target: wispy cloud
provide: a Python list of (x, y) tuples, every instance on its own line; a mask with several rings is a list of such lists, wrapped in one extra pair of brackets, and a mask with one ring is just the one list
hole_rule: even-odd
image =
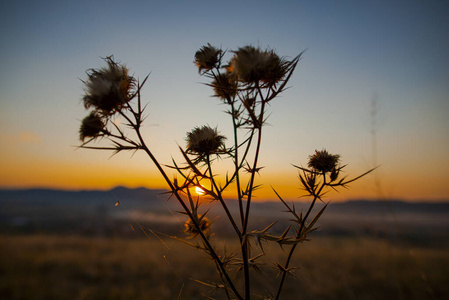
[(18, 133), (2, 134), (0, 134), (0, 138), (1, 137), (3, 141), (9, 141), (10, 143), (17, 144), (39, 144), (43, 141), (40, 135), (34, 132), (30, 131), (22, 131)]
[(19, 142), (24, 143), (38, 144), (41, 143), (41, 136), (33, 132), (32, 132), (26, 131), (28, 132), (23, 132), (19, 133), (18, 140), (19, 138)]

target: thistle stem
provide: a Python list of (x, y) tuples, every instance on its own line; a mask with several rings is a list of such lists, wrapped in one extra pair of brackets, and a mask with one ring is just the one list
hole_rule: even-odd
[[(254, 187), (255, 174), (257, 171), (257, 165), (260, 151), (262, 135), (262, 128), (263, 120), (264, 116), (265, 102), (261, 93), (260, 89), (257, 87), (260, 94), (262, 104), (261, 109), (260, 115), (258, 120), (258, 124), (254, 124), (258, 129), (258, 136), (253, 165), (251, 172), (251, 174), (248, 195), (243, 228), (242, 233), (244, 237), (246, 233), (249, 221), (249, 215), (252, 196), (253, 187)], [(245, 282), (245, 299), (250, 299), (250, 286), (249, 263), (249, 253), (248, 240), (244, 239), (242, 246), (242, 254), (244, 270)]]
[(257, 143), (255, 152), (255, 156), (251, 173), (249, 188), (246, 207), (244, 227), (242, 231), (243, 236), (244, 235), (246, 234), (249, 218), (249, 214), (252, 196), (253, 188), (254, 186), (255, 174), (257, 171), (257, 167), (259, 156), (261, 144), (262, 136), (262, 124), (264, 115), (265, 103), (265, 102), (262, 98), (262, 103), (261, 112), (259, 118), (259, 123)]
[[(142, 136), (140, 132), (140, 126), (131, 122), (129, 118), (121, 112), (121, 116), (122, 115), (132, 124), (134, 128), (138, 138), (141, 144), (141, 149), (143, 149), (151, 159), (177, 199), (190, 219), (191, 219), (195, 227), (207, 248), (214, 261), (215, 261), (220, 271), (225, 278), (227, 283), (236, 297), (240, 300), (244, 299), (237, 290), (228, 274), (224, 265), (213, 247), (201, 229), (199, 225), (195, 220), (191, 212), (186, 205), (178, 193), (178, 192), (171, 181), (168, 177), (165, 171), (152, 153), (146, 145)], [(140, 117), (140, 112), (138, 115), (134, 114), (137, 122), (139, 121)]]
[(231, 114), (233, 122), (234, 138), (234, 145), (235, 149), (234, 154), (234, 161), (236, 180), (236, 184), (238, 199), (239, 208), (241, 221), (242, 222), (242, 226), (244, 226), (244, 218), (243, 203), (241, 191), (239, 170), (240, 170), (238, 158), (238, 136), (236, 120), (234, 116), (236, 112), (235, 110), (234, 103), (232, 103), (231, 106)]
[[(299, 238), (301, 237), (305, 224), (316, 202), (316, 200), (320, 198), (320, 195), (326, 183), (325, 173), (321, 174), (323, 175), (324, 180), (319, 189), (318, 192), (313, 195), (314, 197), (312, 202), (310, 205), (306, 214), (302, 220), (296, 237)], [(287, 258), (285, 263), (283, 267), (283, 271), (279, 284), (277, 291), (275, 300), (278, 300), (280, 296), (287, 273), (287, 270), (290, 264), (291, 259), (295, 250), (296, 250), (298, 243), (296, 243), (291, 247)]]
[[(216, 183), (213, 177), (212, 169), (209, 155), (206, 155), (206, 162), (208, 167), (210, 179), (212, 186), (212, 191), (216, 197), (220, 202), (227, 216), (238, 236), (241, 242), (242, 238), (242, 235), (238, 227), (225, 202), (219, 189), (218, 188)], [(214, 188), (215, 190), (217, 192), (214, 192)]]

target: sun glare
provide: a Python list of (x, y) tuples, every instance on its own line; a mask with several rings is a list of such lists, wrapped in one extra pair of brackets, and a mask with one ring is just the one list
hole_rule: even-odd
[(195, 188), (195, 192), (199, 195), (204, 195), (205, 193), (204, 189), (199, 186), (196, 186)]

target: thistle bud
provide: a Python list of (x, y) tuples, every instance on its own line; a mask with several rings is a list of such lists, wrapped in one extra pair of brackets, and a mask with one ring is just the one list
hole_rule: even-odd
[[(190, 219), (185, 222), (184, 227), (184, 232), (189, 235), (193, 238), (199, 234), (199, 232), (193, 221)], [(198, 216), (199, 228), (202, 232), (206, 232), (210, 229), (211, 223), (207, 217), (202, 216)]]
[(231, 77), (229, 73), (219, 73), (215, 78), (211, 84), (215, 92), (215, 96), (223, 100), (228, 101), (235, 97), (235, 96), (237, 92), (237, 84)]
[(307, 181), (308, 186), (313, 189), (315, 186), (316, 178), (315, 174), (311, 174), (313, 175), (308, 176)]
[(83, 119), (81, 125), (79, 132), (81, 141), (84, 141), (84, 139), (89, 137), (96, 138), (104, 129), (105, 125), (102, 119), (95, 112), (91, 112), (88, 116)]
[(335, 168), (334, 168), (331, 173), (330, 176), (330, 178), (331, 182), (336, 180), (338, 178), (339, 174), (339, 169)]
[(250, 109), (254, 107), (252, 106), (254, 106), (256, 102), (256, 98), (254, 97), (245, 97), (243, 100), (243, 105), (244, 103), (245, 108)]

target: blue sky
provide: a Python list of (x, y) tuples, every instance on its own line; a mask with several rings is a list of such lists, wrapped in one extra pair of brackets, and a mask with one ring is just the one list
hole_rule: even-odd
[[(353, 189), (334, 197), (371, 197), (381, 192), (373, 188), (373, 180), (380, 179), (383, 193), (390, 197), (448, 199), (449, 139), (449, 4), (444, 1), (111, 1), (3, 1), (0, 5), (0, 101), (1, 149), (0, 185), (4, 187), (24, 187), (105, 188), (121, 184), (152, 187), (156, 176), (151, 164), (144, 162), (144, 156), (123, 154), (110, 158), (109, 154), (76, 149), (79, 123), (86, 114), (80, 100), (83, 94), (81, 79), (85, 78), (85, 69), (103, 66), (102, 57), (111, 55), (129, 67), (135, 76), (142, 78), (152, 72), (142, 96), (149, 101), (147, 125), (145, 129), (148, 139), (163, 162), (169, 163), (172, 155), (176, 158), (177, 144), (183, 144), (185, 133), (194, 127), (205, 124), (216, 126), (225, 134), (230, 132), (229, 122), (217, 100), (210, 97), (211, 93), (193, 64), (195, 50), (207, 43), (231, 50), (248, 44), (276, 49), (280, 55), (293, 57), (306, 50), (287, 91), (270, 108), (271, 115), (264, 139), (262, 161), (270, 175), (276, 176), (273, 185), (287, 188), (297, 185), (297, 174), (290, 164), (305, 164), (308, 156), (316, 149), (326, 148), (333, 153), (340, 153), (351, 174), (357, 174), (372, 166), (374, 161), (381, 165), (376, 175), (356, 184)], [(372, 150), (372, 129), (376, 134), (376, 152)], [(372, 116), (372, 104), (375, 99), (376, 109)]]

